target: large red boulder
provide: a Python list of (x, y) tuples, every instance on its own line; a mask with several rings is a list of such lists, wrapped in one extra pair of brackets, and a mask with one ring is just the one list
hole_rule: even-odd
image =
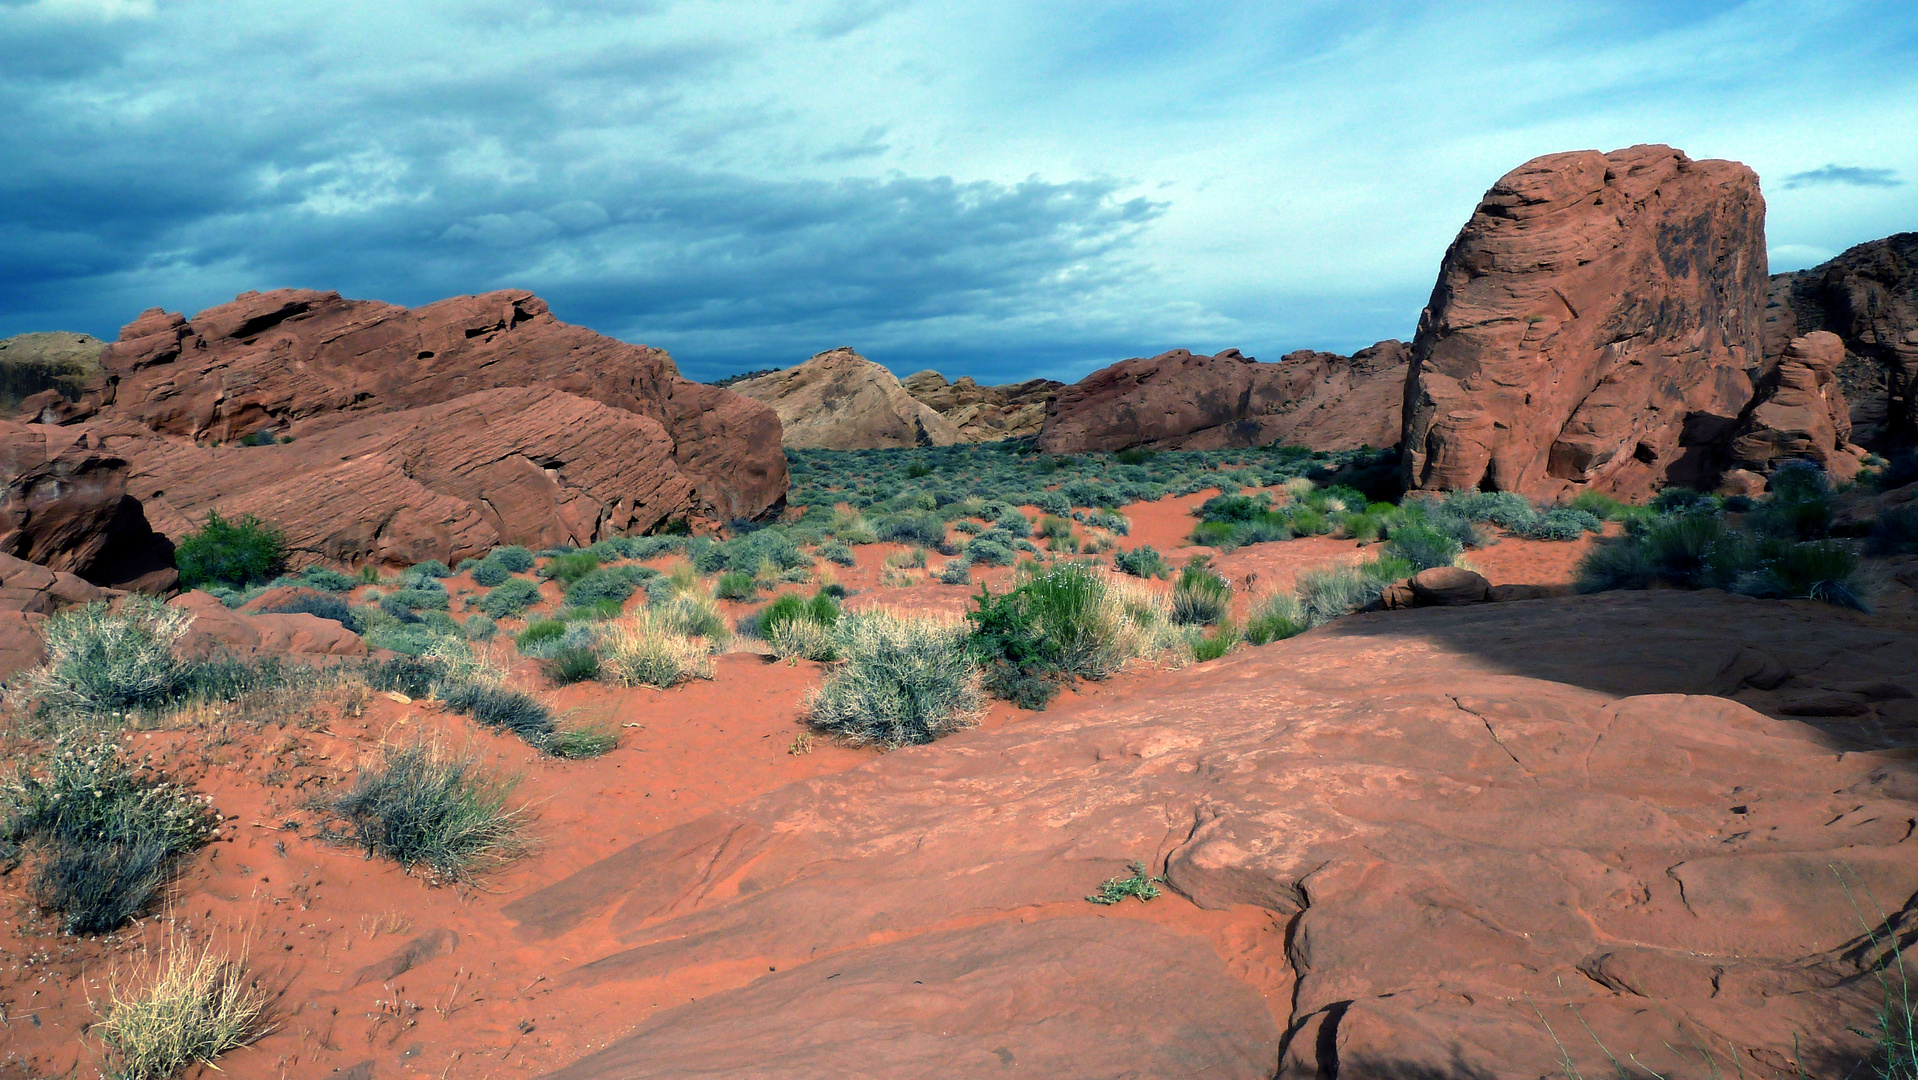
[(1143, 445), (1159, 449), (1216, 449), (1281, 443), (1330, 450), (1392, 445), (1399, 440), (1399, 412), (1408, 354), (1401, 342), (1384, 340), (1352, 356), (1306, 351), (1287, 354), (1278, 364), (1260, 363), (1233, 348), (1209, 357), (1182, 349), (1112, 364), (1059, 391), (1048, 407), (1038, 446), (1050, 454), (1108, 451)]
[(153, 532), (139, 500), (128, 493), (128, 462), (103, 448), (98, 437), (84, 430), (0, 420), (0, 482), (6, 485), (0, 507), (0, 553), (99, 585), (164, 591), (176, 583), (171, 542)]
[(1767, 361), (1777, 361), (1794, 338), (1822, 330), (1836, 334), (1844, 343), (1844, 358), (1836, 373), (1849, 401), (1856, 442), (1873, 449), (1918, 439), (1918, 232), (1907, 232), (1861, 244), (1814, 268), (1772, 276), (1766, 330)]
[(1850, 411), (1836, 372), (1846, 356), (1844, 344), (1836, 334), (1821, 331), (1792, 339), (1762, 383), (1757, 396), (1731, 446), (1731, 465), (1755, 473), (1769, 473), (1777, 463), (1794, 458), (1814, 461), (1840, 481), (1850, 481), (1861, 469), (1863, 451), (1850, 443), (1851, 428)]
[[(455, 298), (412, 309), (374, 301), (345, 300), (336, 293), (289, 289), (247, 294), (190, 319), (153, 308), (128, 325), (103, 358), (105, 379), (85, 396), (80, 408), (202, 446), (293, 438), (296, 443), (375, 417), (391, 417), (394, 429), (418, 429), (404, 414), (470, 397), (484, 391), (535, 387), (598, 403), (646, 433), (638, 450), (656, 473), (642, 489), (678, 492), (670, 514), (716, 520), (758, 516), (784, 500), (786, 471), (777, 417), (771, 409), (721, 389), (685, 380), (665, 351), (623, 342), (557, 320), (539, 298), (519, 289)], [(554, 468), (535, 456), (518, 464), (534, 471)], [(465, 466), (483, 472), (489, 463), (476, 459)]]
[(1708, 487), (1762, 365), (1762, 317), (1767, 287), (1763, 202), (1755, 173), (1737, 162), (1693, 160), (1668, 146), (1639, 146), (1607, 154), (1585, 151), (1547, 155), (1518, 167), (1493, 186), (1447, 252), (1415, 341), (1405, 400), (1405, 464), (1408, 487), (1424, 489), (1495, 489), (1549, 499), (1586, 489), (1639, 497), (1668, 482)]

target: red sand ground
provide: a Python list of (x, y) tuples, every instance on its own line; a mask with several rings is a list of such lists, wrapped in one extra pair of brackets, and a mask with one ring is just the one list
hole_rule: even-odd
[[(751, 971), (681, 969), (646, 987), (551, 989), (573, 958), (518, 941), (502, 907), (646, 836), (795, 781), (852, 767), (877, 755), (809, 737), (801, 717), (801, 697), (821, 679), (819, 666), (734, 653), (719, 658), (716, 677), (663, 692), (589, 684), (548, 691), (555, 707), (619, 731), (618, 747), (595, 761), (565, 762), (543, 757), (512, 737), (490, 734), (428, 702), (402, 703), (374, 693), (359, 714), (333, 699), (282, 725), (139, 733), (129, 742), (211, 795), (227, 820), (221, 839), (191, 859), (164, 912), (102, 939), (67, 938), (25, 900), (21, 872), (0, 880), (0, 1077), (88, 1075), (98, 1066), (98, 1045), (82, 1036), (110, 973), (129, 974), (168, 938), (213, 938), (247, 949), (254, 972), (276, 995), (273, 1033), (218, 1062), (228, 1077), (528, 1077), (552, 1070), (620, 1037), (654, 1010), (746, 981)], [(356, 761), (421, 734), (473, 749), (499, 774), (517, 776), (536, 848), (469, 887), (439, 886), (320, 839), (306, 801), (351, 776)], [(1253, 945), (1284, 940), (1255, 908), (1206, 913), (1171, 892), (1159, 903), (1108, 908), (1105, 917), (1147, 919), (1204, 938), (1270, 996), (1286, 985), (1284, 960)], [(879, 587), (884, 559), (898, 544), (857, 548), (858, 566), (834, 569), (854, 609), (874, 605), (958, 613), (978, 586)], [(1256, 574), (1255, 588), (1285, 587), (1300, 567), (1365, 556), (1354, 542), (1314, 538), (1245, 548), (1215, 561), (1236, 583)], [(1584, 545), (1507, 540), (1471, 555), (1493, 583), (1565, 584)], [(1176, 562), (1189, 554), (1190, 509), (1210, 492), (1126, 508), (1134, 526), (1122, 546), (1155, 545)], [(1139, 668), (1070, 693), (1123, 696), (1156, 673)], [(1000, 702), (982, 720), (989, 726), (1017, 722), (1029, 714)], [(980, 575), (1000, 588), (1013, 571), (997, 568)], [(541, 686), (535, 665), (521, 663), (515, 675)], [(447, 582), (455, 594), (472, 584), (462, 575)], [(1282, 1024), (1288, 1004), (1278, 997), (1271, 1008)]]

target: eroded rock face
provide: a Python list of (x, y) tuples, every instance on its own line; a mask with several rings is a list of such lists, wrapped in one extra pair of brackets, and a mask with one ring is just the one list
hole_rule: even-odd
[(72, 332), (36, 332), (0, 339), (0, 409), (21, 406), (49, 391), (56, 397), (75, 397), (101, 373), (101, 358), (108, 344), (87, 334)]
[(819, 449), (867, 449), (888, 447), (945, 446), (961, 441), (957, 427), (932, 408), (913, 398), (889, 370), (844, 347), (817, 354), (798, 366), (730, 384), (730, 391), (772, 407), (777, 412), (786, 447)]
[(1763, 202), (1754, 172), (1732, 161), (1694, 161), (1668, 146), (1640, 146), (1607, 154), (1584, 151), (1543, 156), (1515, 169), (1493, 186), (1449, 249), (1416, 338), (1405, 398), (1405, 460), (1409, 487), (1436, 490), (1487, 488), (1551, 499), (1586, 488), (1637, 498), (1668, 482), (1709, 489), (1724, 445), (1749, 399), (1762, 365), (1762, 315), (1767, 287)]
[(1838, 368), (1838, 379), (1849, 400), (1856, 441), (1869, 449), (1887, 449), (1918, 440), (1918, 232), (1908, 232), (1858, 245), (1817, 268), (1772, 276), (1767, 312), (1766, 356), (1775, 361), (1795, 337), (1822, 330), (1837, 334), (1844, 343), (1845, 358)]
[(902, 387), (915, 399), (933, 409), (955, 426), (959, 442), (971, 443), (1037, 436), (1043, 424), (1047, 406), (1064, 384), (1048, 379), (1034, 379), (1019, 383), (982, 386), (968, 375), (950, 383), (937, 371), (926, 370), (901, 379)]
[(1160, 449), (1213, 449), (1281, 443), (1331, 451), (1397, 443), (1408, 353), (1402, 343), (1387, 340), (1349, 357), (1308, 351), (1289, 353), (1278, 364), (1262, 364), (1233, 348), (1210, 357), (1181, 350), (1112, 364), (1059, 391), (1048, 410), (1039, 446), (1049, 453), (1111, 451), (1142, 445)]
[[(574, 960), (553, 982), (557, 1000), (650, 1002), (665, 973), (697, 968), (715, 977), (696, 1002), (614, 1009), (640, 1025), (607, 1048), (555, 1074), (568, 1080), (723, 1075), (969, 1076), (1031, 1061), (1043, 1075), (1472, 1077), (1524, 1080), (1560, 1073), (1559, 1035), (1585, 1024), (1613, 1055), (1674, 1076), (1695, 1039), (1750, 1076), (1844, 1075), (1866, 1047), (1853, 1030), (1881, 998), (1868, 967), (1880, 960), (1845, 890), (1877, 897), (1897, 934), (1918, 929), (1907, 902), (1918, 889), (1908, 823), (1918, 811), (1918, 782), (1900, 746), (1912, 723), (1910, 632), (1803, 605), (1668, 590), (1361, 614), (1287, 641), (1160, 677), (1131, 694), (1092, 696), (995, 729), (970, 731), (784, 789), (651, 837), (507, 908), (524, 943)], [(1109, 910), (1082, 899), (1136, 858), (1167, 879), (1168, 896)], [(1592, 1039), (1563, 1039), (1582, 1075), (1604, 1075), (1608, 1059)], [(1836, 697), (1848, 707), (1789, 720), (1799, 702)]]
[(1816, 462), (1837, 480), (1850, 481), (1861, 469), (1863, 450), (1851, 444), (1850, 412), (1837, 373), (1845, 357), (1845, 345), (1835, 334), (1821, 331), (1791, 340), (1761, 384), (1757, 396), (1730, 447), (1731, 466), (1763, 475), (1784, 460), (1803, 459)]
[(0, 420), (0, 478), (5, 482), (4, 503), (0, 505), (0, 553), (105, 586), (164, 592), (176, 582), (172, 543), (154, 533), (140, 501), (129, 493), (129, 462), (104, 448), (97, 435), (81, 429)]

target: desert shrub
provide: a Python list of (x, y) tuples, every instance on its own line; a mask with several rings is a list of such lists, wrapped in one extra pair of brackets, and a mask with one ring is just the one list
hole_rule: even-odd
[(398, 863), (409, 871), (424, 866), (434, 877), (457, 881), (470, 880), (477, 871), (517, 854), (522, 849), (521, 828), (524, 811), (508, 809), (511, 784), (488, 777), (475, 756), (450, 752), (437, 743), (419, 741), (388, 748), (378, 761), (362, 765), (348, 790), (320, 805), (334, 819), (326, 835)]
[(1142, 903), (1158, 897), (1162, 893), (1156, 885), (1165, 883), (1165, 878), (1152, 876), (1143, 862), (1134, 861), (1130, 864), (1131, 876), (1122, 878), (1118, 877), (1107, 879), (1096, 894), (1088, 895), (1085, 899), (1093, 903), (1103, 905), (1115, 905), (1127, 898), (1138, 898)]
[(964, 558), (949, 558), (942, 566), (937, 580), (942, 584), (955, 585), (971, 584), (971, 576), (969, 563)]
[(1008, 508), (993, 521), (993, 527), (1005, 530), (1015, 536), (1023, 536), (1028, 534), (1032, 528), (1031, 521), (1022, 512), (1015, 508)]
[(856, 558), (851, 548), (845, 544), (835, 540), (827, 542), (819, 547), (819, 555), (836, 564), (849, 567), (855, 565)]
[(420, 589), (408, 588), (395, 590), (382, 601), (383, 605), (395, 605), (410, 611), (429, 610), (445, 610), (449, 604), (448, 594), (442, 590)]
[(636, 589), (640, 581), (655, 575), (649, 568), (633, 566), (604, 567), (591, 571), (573, 582), (566, 590), (565, 599), (568, 604), (578, 607), (583, 607), (604, 601), (623, 603)]
[(741, 600), (752, 598), (757, 588), (752, 574), (743, 572), (725, 572), (718, 577), (715, 587), (715, 593), (720, 599)]
[(1119, 551), (1114, 554), (1114, 566), (1118, 571), (1135, 577), (1146, 578), (1157, 578), (1167, 573), (1170, 568), (1161, 554), (1150, 545), (1144, 545), (1139, 548), (1129, 551)]
[(249, 973), (243, 957), (235, 959), (208, 942), (199, 945), (171, 943), (155, 967), (137, 987), (122, 984), (117, 973), (109, 978), (99, 1022), (93, 1025), (90, 1034), (99, 1038), (107, 1053), (106, 1075), (114, 1080), (169, 1080), (193, 1064), (211, 1065), (219, 1055), (250, 1043), (271, 1029), (264, 1016), (271, 995)]
[(511, 578), (512, 574), (504, 565), (491, 558), (477, 562), (471, 569), (472, 578), (475, 584), (484, 587), (491, 588), (502, 584)]
[(365, 662), (360, 669), (360, 675), (371, 689), (400, 693), (413, 698), (422, 698), (430, 694), (434, 685), (446, 675), (446, 665), (438, 659), (431, 657), (401, 656), (385, 660)]
[(380, 629), (384, 623), (397, 623), (403, 625), (417, 624), (422, 621), (410, 606), (388, 597), (379, 597), (377, 603), (377, 613), (385, 619), (377, 619), (369, 625), (369, 631)]
[(1656, 520), (1633, 540), (1644, 544), (1656, 575), (1674, 584), (1689, 587), (1701, 587), (1710, 583), (1713, 553), (1727, 535), (1722, 519), (1708, 513), (1684, 513)]
[(855, 744), (876, 742), (890, 747), (929, 742), (946, 733), (972, 724), (981, 703), (978, 672), (966, 655), (967, 633), (963, 623), (907, 618), (889, 612), (878, 611), (845, 617), (840, 628), (840, 644), (846, 663), (807, 697), (805, 706), (810, 724)]
[(1651, 508), (1661, 514), (1707, 512), (1713, 509), (1710, 497), (1691, 488), (1680, 485), (1672, 485), (1662, 489), (1648, 502)]
[(1888, 555), (1918, 552), (1918, 501), (1881, 513), (1873, 524), (1867, 538), (1867, 548), (1873, 555)]
[(346, 601), (333, 596), (308, 594), (295, 597), (274, 605), (260, 609), (262, 613), (305, 613), (340, 623), (343, 627), (356, 633), (364, 629), (363, 619)]
[(1252, 602), (1244, 634), (1245, 639), (1253, 645), (1260, 646), (1297, 635), (1307, 628), (1308, 622), (1304, 607), (1294, 594), (1275, 592), (1256, 599)]
[(848, 510), (836, 511), (828, 527), (830, 534), (841, 543), (849, 545), (863, 545), (877, 542), (878, 538), (869, 522), (858, 511)]
[(1442, 512), (1473, 522), (1489, 522), (1510, 530), (1519, 530), (1530, 524), (1539, 514), (1531, 502), (1523, 496), (1513, 492), (1494, 492), (1463, 490), (1448, 493), (1438, 504)]
[(512, 733), (535, 747), (543, 747), (554, 728), (551, 712), (535, 698), (480, 675), (449, 676), (435, 686), (434, 694), (449, 710), (467, 715), (482, 725)]
[(991, 693), (1026, 708), (1043, 709), (1061, 683), (1077, 678), (1100, 679), (1117, 669), (1128, 660), (1164, 649), (1168, 643), (1155, 635), (1165, 622), (1162, 599), (1140, 586), (1121, 586), (1124, 579), (1108, 577), (1085, 564), (1067, 564), (1026, 577), (1005, 594), (995, 595), (983, 585), (967, 618), (973, 626), (967, 646), (985, 668), (985, 688)]
[(964, 556), (972, 563), (987, 566), (1004, 566), (1011, 565), (1015, 559), (1013, 553), (1006, 545), (982, 536), (971, 540), (964, 549)]
[(1043, 515), (1033, 528), (1033, 535), (1045, 539), (1058, 539), (1072, 537), (1072, 524), (1070, 520), (1052, 515)]
[(1558, 507), (1533, 516), (1530, 520), (1512, 528), (1516, 535), (1529, 539), (1555, 541), (1569, 541), (1576, 540), (1588, 532), (1600, 532), (1603, 523), (1599, 517), (1586, 511), (1567, 507)]
[(1296, 576), (1295, 593), (1307, 626), (1317, 626), (1360, 610), (1379, 598), (1386, 586), (1398, 579), (1412, 565), (1400, 557), (1382, 557), (1374, 562), (1357, 566), (1330, 566), (1302, 570)]
[(645, 612), (612, 627), (602, 642), (600, 653), (600, 677), (624, 686), (650, 686), (665, 689), (692, 678), (712, 678), (714, 673), (710, 645), (681, 631), (678, 623), (660, 610)]
[(837, 659), (839, 652), (839, 637), (835, 627), (806, 619), (777, 623), (766, 636), (775, 656), (784, 659), (803, 659), (823, 662)]
[(795, 593), (782, 594), (760, 611), (758, 619), (761, 634), (769, 638), (772, 632), (780, 626), (797, 621), (805, 621), (828, 627), (836, 626), (841, 614), (840, 606), (831, 595), (820, 591), (808, 600)]
[(462, 631), (469, 640), (476, 641), (489, 641), (495, 634), (498, 628), (495, 620), (483, 614), (476, 613), (468, 617), (462, 627)]
[(1810, 599), (1863, 611), (1869, 610), (1856, 555), (1842, 542), (1827, 540), (1781, 545), (1775, 550), (1759, 549), (1760, 565), (1732, 582), (1734, 591), (1755, 596), (1773, 598)]
[(1233, 523), (1224, 521), (1206, 521), (1198, 524), (1190, 535), (1190, 542), (1196, 546), (1212, 547), (1223, 552), (1229, 552), (1237, 548), (1237, 530)]
[(569, 586), (573, 584), (599, 568), (600, 562), (598, 557), (590, 551), (573, 551), (551, 557), (540, 570), (540, 577), (557, 580)]
[(1747, 523), (1761, 533), (1799, 540), (1809, 540), (1824, 537), (1829, 533), (1833, 512), (1832, 491), (1829, 479), (1822, 469), (1809, 461), (1793, 460), (1780, 464), (1769, 479), (1770, 495), (1748, 515)]
[(1230, 619), (1220, 621), (1210, 633), (1196, 635), (1191, 643), (1194, 659), (1200, 663), (1221, 658), (1229, 652), (1242, 638), (1239, 629)]
[(1581, 560), (1576, 569), (1575, 586), (1579, 592), (1587, 593), (1619, 589), (1645, 589), (1657, 579), (1657, 570), (1648, 547), (1640, 538), (1628, 536), (1595, 544)]
[(522, 546), (514, 545), (495, 548), (485, 558), (513, 573), (522, 573), (532, 570), (536, 564), (536, 558), (530, 550)]
[(142, 911), (162, 885), (172, 861), (209, 841), (217, 832), (218, 817), (203, 798), (143, 764), (130, 765), (113, 739), (59, 739), (45, 755), (27, 761), (0, 786), (0, 842), (38, 849), (42, 855), (28, 882), (28, 892), (39, 907), (60, 913), (67, 933), (87, 934), (111, 931)]
[(1174, 621), (1185, 625), (1214, 623), (1224, 618), (1229, 610), (1231, 598), (1231, 587), (1225, 579), (1202, 563), (1194, 561), (1184, 568), (1172, 591), (1172, 617)]
[(408, 573), (438, 579), (443, 579), (453, 575), (453, 570), (440, 560), (427, 560), (410, 567)]
[(359, 583), (353, 577), (332, 569), (316, 566), (309, 566), (300, 574), (300, 583), (314, 589), (330, 593), (347, 592), (354, 588)]
[(567, 632), (567, 624), (561, 620), (545, 619), (531, 622), (515, 637), (515, 645), (522, 652), (550, 641), (555, 641), (563, 637)]
[(496, 620), (514, 616), (540, 600), (540, 592), (537, 583), (525, 578), (513, 578), (490, 590), (476, 605), (483, 612)]
[(48, 660), (25, 674), (16, 687), (17, 698), (55, 716), (94, 717), (155, 709), (174, 700), (183, 686), (184, 668), (171, 652), (192, 621), (191, 614), (140, 594), (131, 594), (114, 606), (96, 600), (52, 616), (40, 627)]
[[(545, 672), (555, 683), (563, 685), (595, 679), (599, 673), (600, 663), (598, 653), (591, 644), (561, 648), (541, 664)], [(547, 741), (549, 747), (553, 739), (549, 737)]]
[(970, 535), (975, 535), (984, 530), (985, 526), (979, 522), (970, 518), (961, 518), (953, 523), (953, 528), (958, 531)]
[(934, 546), (944, 541), (946, 534), (944, 520), (932, 514), (902, 514), (881, 520), (877, 528), (878, 539), (890, 542)]
[(1410, 524), (1393, 528), (1385, 548), (1391, 553), (1410, 562), (1419, 570), (1452, 565), (1462, 552), (1462, 547), (1458, 540), (1425, 524)]
[(1237, 494), (1222, 494), (1208, 499), (1193, 511), (1194, 515), (1208, 522), (1234, 522), (1249, 521), (1273, 508), (1270, 494), (1260, 493), (1252, 496)]
[(1087, 515), (1086, 524), (1095, 527), (1105, 529), (1119, 536), (1129, 535), (1130, 520), (1121, 513), (1109, 511), (1096, 511)]
[(1580, 493), (1567, 504), (1567, 508), (1587, 513), (1601, 520), (1618, 520), (1625, 517), (1629, 509), (1628, 505), (1609, 495), (1601, 492), (1588, 490)]
[(211, 583), (221, 583), (237, 587), (272, 579), (283, 567), (285, 551), (284, 537), (279, 531), (249, 514), (229, 522), (211, 510), (202, 529), (185, 535), (175, 546), (175, 560), (182, 586), (192, 588)]

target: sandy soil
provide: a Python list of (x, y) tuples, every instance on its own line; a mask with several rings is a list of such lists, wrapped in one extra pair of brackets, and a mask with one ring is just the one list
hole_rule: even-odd
[[(740, 652), (720, 657), (715, 678), (666, 691), (544, 686), (535, 665), (521, 662), (514, 674), (573, 717), (619, 731), (618, 747), (596, 761), (558, 762), (426, 702), (406, 703), (375, 693), (358, 705), (337, 696), (258, 728), (211, 720), (211, 727), (136, 733), (129, 744), (211, 795), (227, 820), (219, 840), (191, 859), (162, 912), (113, 935), (91, 940), (66, 937), (26, 901), (20, 872), (0, 879), (0, 1077), (92, 1075), (98, 1048), (82, 1035), (111, 975), (125, 977), (168, 939), (213, 937), (246, 951), (260, 980), (276, 994), (273, 1033), (218, 1062), (228, 1077), (525, 1077), (561, 1066), (622, 1036), (655, 1010), (738, 982), (739, 971), (693, 969), (674, 972), (632, 1000), (633, 988), (553, 987), (574, 961), (564, 953), (520, 942), (502, 907), (646, 836), (791, 783), (860, 766), (878, 755), (810, 737), (801, 718), (802, 697), (821, 677), (819, 667)], [(421, 736), (469, 747), (499, 774), (516, 776), (535, 849), (470, 886), (437, 885), (323, 840), (308, 804), (384, 745)], [(1109, 917), (1147, 919), (1208, 940), (1265, 994), (1282, 990), (1284, 958), (1248, 951), (1250, 940), (1275, 940), (1258, 909), (1206, 912), (1170, 894), (1165, 902), (1109, 908)], [(899, 545), (857, 548), (858, 566), (831, 570), (854, 594), (847, 604), (961, 613), (980, 579), (1002, 588), (1012, 569), (984, 570), (971, 586), (942, 585), (924, 578), (904, 587), (883, 587), (884, 561)], [(1281, 589), (1301, 567), (1368, 557), (1355, 542), (1315, 538), (1241, 549), (1215, 562), (1236, 583)], [(1470, 556), (1494, 583), (1563, 585), (1584, 546), (1507, 540)], [(1151, 543), (1176, 562), (1197, 550), (1185, 546), (1202, 493), (1126, 508), (1134, 526), (1123, 547)], [(1156, 674), (1136, 669), (1066, 696), (1122, 697)], [(1030, 714), (1000, 703), (982, 721), (989, 727), (1019, 722)], [(590, 927), (581, 941), (601, 956), (613, 948)], [(447, 581), (455, 596), (472, 585), (463, 575)], [(730, 617), (757, 605), (727, 604)]]

